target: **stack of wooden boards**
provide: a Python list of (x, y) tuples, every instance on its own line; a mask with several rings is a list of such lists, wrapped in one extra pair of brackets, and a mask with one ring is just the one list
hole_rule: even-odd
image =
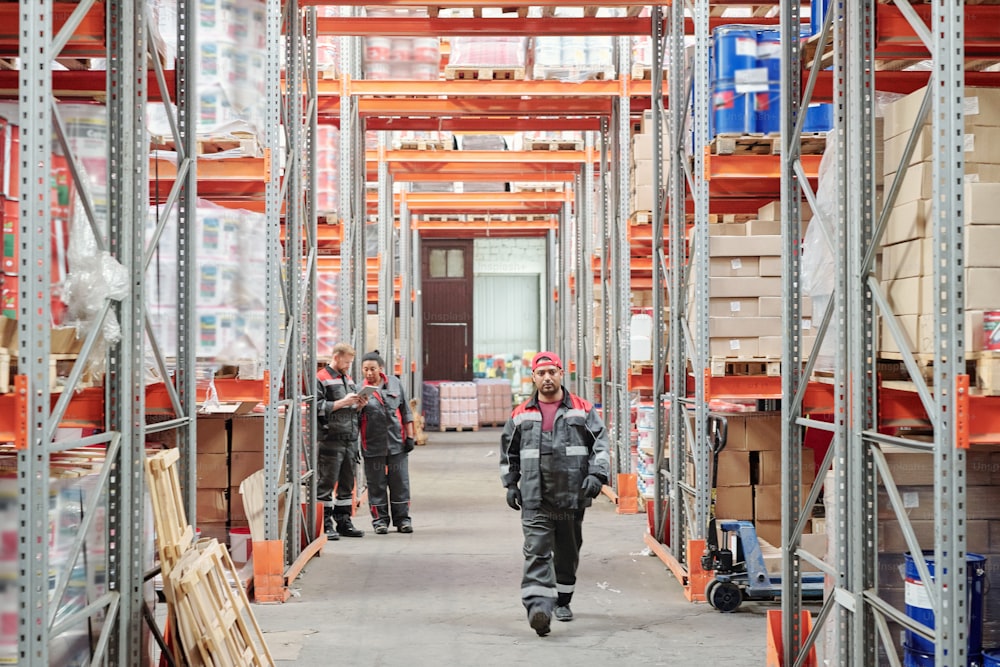
[(176, 662), (195, 666), (206, 665), (228, 667), (267, 665), (273, 667), (274, 663), (243, 589), (238, 583), (238, 576), (227, 549), (212, 537), (193, 542), (194, 528), (187, 523), (177, 468), (179, 449), (169, 449), (148, 456), (144, 464), (152, 502), (164, 592), (168, 606), (169, 642)]

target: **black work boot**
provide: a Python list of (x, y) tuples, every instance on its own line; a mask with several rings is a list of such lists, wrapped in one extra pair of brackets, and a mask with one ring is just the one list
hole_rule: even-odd
[(337, 519), (337, 532), (342, 536), (346, 537), (359, 538), (364, 536), (364, 531), (354, 527), (350, 517), (345, 518), (339, 517)]
[(323, 529), (326, 536), (329, 541), (334, 541), (339, 539), (339, 535), (335, 527), (332, 508), (324, 507), (323, 522)]

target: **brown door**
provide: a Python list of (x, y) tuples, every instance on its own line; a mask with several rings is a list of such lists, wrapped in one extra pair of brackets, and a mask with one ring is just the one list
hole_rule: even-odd
[(423, 360), (424, 364), (423, 379), (428, 380), (470, 381), (472, 377), (472, 356), (473, 281), (472, 266), (473, 240), (426, 240), (422, 247), (422, 260)]

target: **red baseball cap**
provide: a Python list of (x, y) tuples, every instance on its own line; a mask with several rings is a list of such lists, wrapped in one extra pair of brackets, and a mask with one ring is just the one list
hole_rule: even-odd
[(562, 370), (562, 362), (560, 358), (556, 353), (549, 351), (542, 351), (535, 355), (532, 362), (532, 370), (533, 372), (541, 366), (554, 366)]

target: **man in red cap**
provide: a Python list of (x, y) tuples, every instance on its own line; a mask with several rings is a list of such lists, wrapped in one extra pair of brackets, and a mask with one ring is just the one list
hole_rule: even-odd
[(569, 605), (574, 592), (585, 510), (609, 480), (610, 452), (605, 426), (592, 404), (562, 387), (563, 364), (556, 352), (544, 351), (535, 355), (532, 362), (533, 395), (514, 409), (501, 436), (501, 481), (507, 489), (507, 503), (512, 509), (521, 511), (525, 561), (521, 589), (522, 600), (531, 626), (540, 637), (549, 634), (552, 615), (561, 621), (572, 621), (573, 615)]

